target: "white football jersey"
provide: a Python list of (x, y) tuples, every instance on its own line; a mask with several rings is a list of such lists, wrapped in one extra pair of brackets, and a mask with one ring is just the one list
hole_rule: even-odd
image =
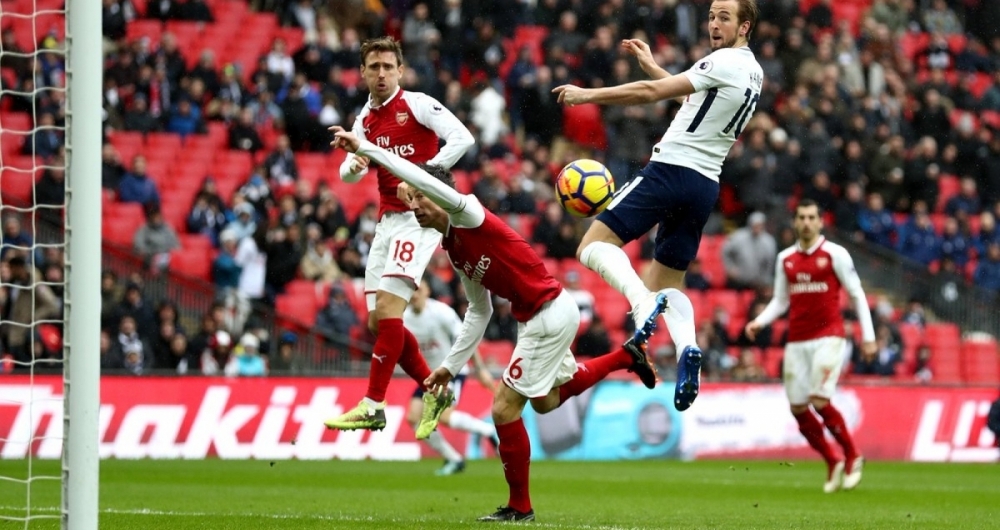
[(759, 99), (763, 81), (762, 69), (748, 47), (719, 49), (698, 62), (684, 73), (697, 91), (687, 97), (661, 140), (655, 146), (650, 160), (690, 168), (718, 182), (722, 165), (731, 147), (750, 119)]
[(433, 370), (440, 366), (451, 351), (452, 346), (462, 327), (462, 320), (454, 310), (448, 305), (435, 299), (428, 299), (423, 310), (417, 313), (411, 304), (407, 307), (403, 316), (404, 326), (413, 333), (419, 343), (420, 349), (429, 366)]

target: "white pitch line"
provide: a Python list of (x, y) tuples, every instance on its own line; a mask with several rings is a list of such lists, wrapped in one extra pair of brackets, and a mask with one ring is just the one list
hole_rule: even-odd
[[(410, 519), (394, 518), (389, 519), (359, 516), (344, 514), (297, 514), (247, 513), (231, 512), (227, 513), (171, 511), (167, 510), (102, 508), (99, 513), (118, 515), (133, 515), (179, 517), (215, 517), (219, 516), (232, 517), (263, 518), (277, 520), (297, 520), (302, 519), (322, 521), (331, 521), (365, 523), (372, 523), (380, 521), (386, 521), (394, 523), (439, 522), (438, 518), (432, 521), (425, 517), (419, 517)], [(601, 526), (587, 525), (565, 525), (554, 523), (542, 523), (534, 522), (531, 527), (538, 528), (593, 530), (643, 530), (643, 527)], [(60, 513), (62, 508), (54, 507), (32, 507), (31, 513)], [(0, 505), (0, 511), (25, 511), (25, 506), (8, 506)], [(460, 523), (466, 521), (454, 521)]]

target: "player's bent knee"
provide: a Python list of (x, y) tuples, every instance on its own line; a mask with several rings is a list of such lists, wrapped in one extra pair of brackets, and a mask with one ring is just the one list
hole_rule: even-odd
[(830, 402), (830, 400), (826, 398), (815, 396), (810, 397), (810, 403), (814, 409), (819, 410), (826, 407)]
[(809, 404), (804, 404), (800, 405), (790, 405), (791, 414), (796, 415), (801, 414), (805, 412), (809, 409)]

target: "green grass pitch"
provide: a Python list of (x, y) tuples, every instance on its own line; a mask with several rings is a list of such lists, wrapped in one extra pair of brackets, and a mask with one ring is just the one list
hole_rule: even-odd
[[(869, 462), (863, 483), (855, 491), (826, 495), (820, 492), (825, 468), (817, 461), (782, 462), (772, 461), (634, 461), (630, 462), (543, 462), (533, 463), (531, 481), (537, 520), (532, 527), (551, 529), (722, 529), (895, 529), (996, 528), (1000, 522), (1000, 469), (995, 465), (893, 463)], [(100, 528), (113, 530), (140, 529), (429, 529), (440, 530), (485, 527), (474, 519), (506, 502), (506, 488), (498, 460), (472, 461), (465, 473), (450, 477), (433, 476), (439, 461), (408, 462), (340, 461), (319, 462), (293, 461), (103, 461), (101, 465)], [(31, 490), (32, 515), (58, 515), (60, 485), (54, 481), (35, 481)], [(0, 516), (24, 517), (26, 492), (22, 485), (3, 480), (0, 484)], [(0, 475), (26, 477), (26, 461), (0, 461)], [(59, 462), (34, 461), (34, 474), (58, 474)], [(57, 519), (31, 521), (27, 529), (58, 529)], [(0, 530), (25, 528), (24, 523), (0, 520)]]

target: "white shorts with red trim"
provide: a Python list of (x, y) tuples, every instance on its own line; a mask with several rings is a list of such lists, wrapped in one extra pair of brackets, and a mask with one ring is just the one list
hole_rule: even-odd
[(377, 224), (366, 266), (365, 279), (365, 292), (368, 311), (373, 311), (375, 307), (376, 291), (383, 290), (407, 300), (409, 300), (441, 240), (441, 233), (431, 228), (421, 228), (412, 212), (387, 212)]
[(845, 338), (832, 336), (797, 342), (790, 342), (786, 345), (783, 366), (783, 374), (784, 386), (791, 405), (808, 405), (811, 395), (829, 399), (833, 397), (842, 367), (845, 344)]
[(571, 379), (577, 370), (577, 362), (570, 348), (579, 327), (580, 315), (578, 307), (572, 296), (563, 289), (558, 297), (549, 302), (527, 322), (518, 324), (518, 339), (509, 364), (502, 376), (505, 384), (518, 393), (528, 398), (544, 397), (555, 387), (562, 385)]

